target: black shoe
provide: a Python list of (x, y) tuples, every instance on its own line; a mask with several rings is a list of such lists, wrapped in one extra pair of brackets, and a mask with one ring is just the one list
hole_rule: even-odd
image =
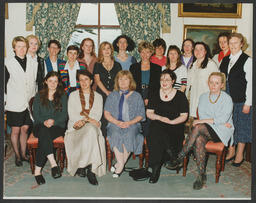
[(175, 160), (171, 160), (173, 161), (167, 161), (165, 165), (165, 167), (169, 170), (173, 170), (177, 169), (178, 165), (178, 162)]
[(238, 163), (233, 162), (232, 165), (233, 166), (238, 167), (242, 166), (241, 165), (244, 161), (244, 159), (242, 159), (242, 161)]
[(51, 168), (51, 174), (54, 179), (58, 178), (62, 176), (61, 173), (59, 166), (54, 166), (56, 167)]
[(98, 182), (95, 175), (91, 170), (90, 167), (87, 171), (87, 177), (90, 184), (94, 185), (98, 185)]
[(225, 160), (225, 163), (231, 162), (230, 161), (235, 159), (235, 154), (234, 156), (230, 158)]
[(16, 157), (15, 158), (15, 165), (18, 167), (22, 166), (23, 164), (21, 160)]
[(43, 176), (41, 175), (37, 175), (39, 176), (35, 176), (36, 181), (38, 185), (45, 184), (45, 180)]
[(152, 174), (149, 180), (149, 183), (156, 183), (158, 180), (160, 176), (161, 166), (159, 165), (155, 165), (157, 166), (152, 167)]
[(29, 157), (27, 156), (23, 157), (21, 157), (21, 161), (29, 162)]
[(202, 189), (203, 185), (203, 175), (199, 175), (193, 185), (193, 189), (198, 190)]
[(80, 177), (86, 177), (86, 169), (84, 168), (78, 168), (75, 174), (76, 175), (78, 175)]

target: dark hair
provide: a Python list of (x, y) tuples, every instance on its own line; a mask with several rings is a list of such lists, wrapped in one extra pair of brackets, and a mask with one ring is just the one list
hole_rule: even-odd
[(112, 44), (114, 48), (114, 51), (119, 52), (119, 46), (118, 48), (117, 44), (121, 38), (127, 39), (126, 40), (128, 45), (127, 47), (127, 51), (129, 51), (129, 52), (133, 50), (134, 50), (134, 49), (136, 46), (135, 42), (129, 37), (126, 35), (121, 35), (119, 36), (114, 40)]
[(48, 97), (48, 84), (47, 86), (46, 81), (51, 77), (57, 77), (58, 79), (58, 84), (56, 90), (56, 91), (53, 96), (53, 102), (55, 109), (55, 111), (60, 111), (62, 110), (62, 106), (61, 101), (60, 101), (63, 94), (65, 94), (62, 83), (61, 78), (59, 73), (54, 71), (50, 71), (52, 72), (48, 72), (44, 79), (43, 87), (41, 91), (40, 89), (39, 96), (40, 94), (40, 100), (43, 106), (48, 106), (49, 102)]
[(79, 50), (78, 46), (74, 45), (69, 45), (71, 46), (68, 46), (67, 50), (67, 54), (70, 50), (74, 50), (78, 52), (76, 53), (79, 54)]
[(170, 45), (167, 52), (167, 56), (166, 67), (169, 69), (170, 64), (169, 53), (171, 50), (175, 50), (178, 54), (178, 60), (177, 58), (176, 68), (180, 67), (182, 65), (181, 56), (181, 52), (179, 48), (175, 45)]
[(164, 72), (163, 70), (160, 76), (160, 79), (163, 75), (167, 74), (172, 78), (170, 79), (174, 80), (173, 87), (176, 81), (177, 77), (174, 71), (173, 71), (169, 69), (165, 69)]
[(227, 39), (227, 44), (228, 42), (228, 41), (230, 34), (229, 32), (222, 32), (218, 35), (217, 40), (217, 41), (214, 47), (216, 47), (212, 50), (212, 54), (214, 55), (220, 52), (221, 51), (222, 51), (219, 45), (219, 41), (220, 37), (226, 37)]
[(92, 74), (87, 70), (78, 70), (77, 73), (76, 78), (78, 82), (79, 80), (80, 75), (83, 75), (89, 77), (91, 81), (92, 80), (93, 82), (93, 78), (94, 79)]
[(61, 45), (59, 41), (57, 40), (50, 40), (48, 43), (48, 48), (50, 48), (50, 45), (53, 43), (57, 45), (59, 49), (61, 49)]
[[(204, 59), (201, 64), (201, 68), (203, 69), (206, 68), (206, 67), (208, 63), (208, 58), (211, 58), (211, 55), (210, 50), (208, 45), (203, 42), (197, 42), (195, 43), (195, 47), (198, 45), (203, 45), (205, 50), (206, 50), (206, 54)], [(195, 62), (194, 60), (193, 64)], [(192, 67), (191, 65), (190, 69)]]
[(184, 39), (182, 43), (181, 52), (184, 53), (184, 44), (186, 41), (190, 41), (192, 44), (192, 46), (193, 50), (195, 46), (195, 42), (190, 38), (186, 38), (188, 39)]
[(166, 47), (166, 43), (162, 38), (157, 38), (159, 39), (155, 39), (153, 42), (154, 49), (155, 48), (156, 48), (160, 46), (162, 46), (164, 49), (164, 53), (165, 55)]
[(86, 38), (84, 39), (83, 39), (80, 45), (80, 52), (78, 58), (83, 58), (84, 56), (84, 52), (82, 48), (85, 42), (87, 41), (91, 41), (93, 46), (92, 49), (91, 56), (95, 56), (96, 58), (95, 50), (95, 46), (94, 41), (90, 38)]

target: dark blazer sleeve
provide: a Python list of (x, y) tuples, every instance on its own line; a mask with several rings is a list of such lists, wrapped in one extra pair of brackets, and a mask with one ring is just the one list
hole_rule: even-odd
[(38, 91), (40, 91), (43, 87), (43, 83), (45, 74), (44, 59), (38, 56), (37, 61), (38, 59), (38, 68), (36, 81), (38, 86)]
[(150, 63), (150, 76), (149, 89), (148, 98), (150, 99), (153, 95), (154, 93), (159, 91), (160, 87), (160, 76), (162, 71), (162, 67), (156, 64), (152, 63)]
[(130, 69), (129, 69), (132, 74), (134, 79), (136, 83), (136, 91), (140, 93), (140, 94), (142, 93), (141, 84), (141, 63), (134, 63), (136, 64), (132, 64), (130, 67)]

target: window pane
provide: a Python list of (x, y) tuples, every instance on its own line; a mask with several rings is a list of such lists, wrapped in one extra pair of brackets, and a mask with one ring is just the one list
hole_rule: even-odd
[(100, 5), (101, 15), (100, 19), (101, 25), (119, 25), (118, 19), (117, 17), (115, 8), (114, 3), (101, 3)]
[(76, 24), (89, 25), (97, 25), (98, 23), (98, 4), (96, 3), (82, 3), (80, 9), (78, 17), (77, 22)]
[(101, 29), (100, 38), (101, 36), (100, 42), (107, 41), (111, 43), (114, 41), (117, 36), (121, 35), (121, 29)]

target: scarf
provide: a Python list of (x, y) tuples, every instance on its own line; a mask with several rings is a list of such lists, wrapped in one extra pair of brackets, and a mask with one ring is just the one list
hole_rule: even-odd
[(129, 90), (124, 90), (126, 91), (120, 90), (122, 94), (120, 99), (119, 102), (119, 111), (118, 120), (123, 121), (122, 118), (123, 105), (124, 101), (124, 96), (128, 94), (129, 92)]
[[(194, 56), (192, 55), (189, 60), (186, 66), (187, 70), (189, 68), (193, 61)], [(183, 65), (185, 65), (185, 62), (183, 57), (185, 56), (181, 56), (181, 60)]]
[(86, 116), (84, 117), (89, 118), (89, 114), (91, 109), (93, 105), (94, 99), (94, 91), (92, 90), (90, 91), (89, 104), (89, 109), (85, 109), (86, 103), (85, 99), (84, 94), (81, 88), (80, 87), (79, 92), (80, 100), (82, 108), (82, 111), (80, 113), (81, 116)]
[(218, 60), (220, 63), (222, 59), (226, 56), (230, 55), (231, 51), (229, 50), (224, 56), (224, 52), (222, 50), (219, 54), (218, 56)]

